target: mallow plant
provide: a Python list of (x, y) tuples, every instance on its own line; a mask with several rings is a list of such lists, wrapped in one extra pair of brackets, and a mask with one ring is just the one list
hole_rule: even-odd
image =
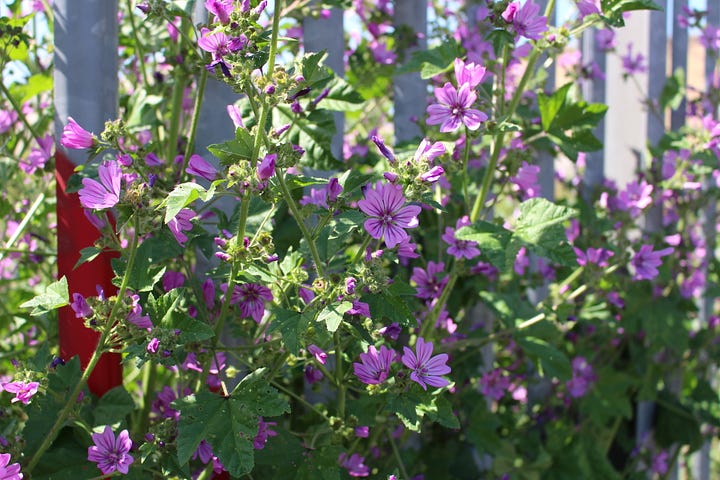
[[(59, 146), (89, 153), (69, 184), (97, 232), (96, 244), (76, 253), (79, 265), (110, 253), (115, 289), (82, 296), (65, 278), (53, 279), (53, 210), (44, 206), (51, 160), (48, 67), (37, 47), (48, 39), (25, 28), (41, 17), (53, 31), (47, 3), (14, 2), (0, 24), (15, 40), (1, 41), (3, 62), (30, 64), (35, 75), (4, 86), (0, 107), (1, 173), (10, 182), (1, 199), (0, 279), (7, 298), (0, 307), (2, 370), (0, 401), (0, 478), (219, 478), (548, 479), (661, 477), (716, 435), (720, 419), (711, 375), (718, 356), (716, 305), (710, 301), (717, 283), (714, 236), (719, 134), (717, 83), (692, 99), (687, 125), (648, 148), (652, 164), (624, 186), (584, 181), (587, 154), (604, 148), (594, 131), (609, 106), (585, 101), (577, 84), (598, 75), (590, 63), (565, 61), (572, 82), (547, 90), (545, 66), (566, 59), (579, 35), (596, 28), (611, 52), (614, 32), (632, 10), (658, 8), (649, 0), (578, 0), (568, 24), (551, 25), (555, 2), (491, 1), (449, 9), (434, 20), (427, 50), (410, 50), (418, 37), (391, 25), (392, 3), (321, 3), (243, 0), (206, 0), (206, 21), (192, 17), (193, 3), (153, 1), (121, 5), (121, 115), (96, 133), (67, 117)], [(355, 13), (361, 32), (349, 39), (344, 76), (324, 65), (325, 52), (303, 51), (300, 17), (327, 16), (329, 7)], [(428, 81), (425, 117), (412, 119), (422, 134), (411, 141), (393, 142), (391, 88), (394, 76), (413, 72)], [(227, 84), (240, 98), (220, 113), (235, 134), (205, 150), (195, 148), (206, 84), (213, 79)], [(55, 314), (58, 308), (71, 309), (78, 323), (99, 333), (89, 364), (59, 355)], [(121, 353), (123, 382), (100, 396), (86, 384), (103, 353)], [(689, 91), (676, 73), (653, 108), (664, 117)], [(541, 181), (541, 157), (566, 162), (554, 177), (557, 197)], [(634, 430), (639, 408), (654, 408), (651, 429)], [(627, 52), (627, 80), (642, 72), (642, 62)], [(701, 12), (687, 11), (686, 24), (708, 28)], [(348, 128), (336, 133), (333, 112), (344, 112)], [(342, 159), (332, 147), (335, 134), (344, 138)]]

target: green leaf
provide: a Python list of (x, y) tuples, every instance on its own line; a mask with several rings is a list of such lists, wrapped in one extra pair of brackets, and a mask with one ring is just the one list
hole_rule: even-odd
[(365, 100), (348, 82), (339, 77), (335, 77), (326, 88), (330, 89), (328, 94), (319, 105), (324, 109), (335, 111), (356, 111), (361, 109)]
[(37, 296), (32, 299), (27, 301), (20, 305), (21, 308), (33, 308), (30, 314), (32, 316), (38, 316), (69, 304), (68, 284), (65, 275), (60, 279), (47, 286), (44, 293)]
[(420, 50), (413, 52), (409, 60), (402, 66), (398, 70), (398, 74), (420, 71), (422, 79), (428, 79), (452, 69), (454, 60), (462, 55), (459, 45), (456, 40), (449, 38), (445, 38), (441, 44), (433, 48), (426, 50)]
[(557, 115), (561, 110), (566, 100), (568, 91), (572, 87), (573, 83), (568, 83), (561, 87), (550, 96), (538, 92), (538, 104), (541, 116), (541, 123), (544, 131), (549, 131)]
[(80, 252), (80, 257), (74, 267), (74, 269), (86, 262), (90, 262), (96, 258), (101, 252), (102, 254), (102, 249), (93, 246), (91, 247), (83, 248)]
[(676, 396), (665, 390), (660, 392), (656, 405), (656, 419), (654, 437), (660, 447), (665, 448), (669, 448), (675, 445), (688, 445), (691, 452), (701, 447), (703, 443), (703, 438), (700, 428), (700, 423), (691, 410), (680, 402)]
[(320, 313), (316, 321), (326, 323), (328, 331), (335, 332), (342, 321), (345, 312), (346, 312), (352, 308), (352, 302), (344, 301), (340, 303), (326, 306)]
[(213, 451), (232, 476), (239, 477), (251, 472), (254, 465), (254, 455), (253, 440), (258, 431), (258, 418), (277, 416), (289, 411), (289, 405), (263, 377), (266, 369), (259, 369), (244, 378), (227, 398), (210, 392), (201, 392), (174, 402), (173, 407), (179, 409), (181, 413), (178, 425), (177, 452), (179, 463), (183, 465), (188, 462), (202, 440), (206, 440), (212, 447)]
[(466, 433), (470, 442), (479, 450), (479, 453), (486, 453), (493, 454), (502, 450), (502, 441), (498, 432), (501, 422), (496, 414), (490, 412), (484, 401), (479, 401), (474, 407), (468, 423), (468, 428)]
[(562, 381), (566, 381), (570, 379), (572, 375), (572, 370), (570, 362), (566, 355), (552, 345), (545, 341), (537, 338), (529, 337), (517, 337), (516, 340), (523, 351), (530, 357), (539, 362), (540, 372), (540, 376), (548, 376), (552, 378), (557, 378)]
[[(340, 467), (338, 463), (338, 459), (343, 450), (340, 446), (334, 445), (327, 445), (311, 451), (306, 454), (306, 460), (297, 470), (294, 480), (341, 480), (340, 471)], [(294, 477), (279, 477), (282, 478), (292, 478)]]
[(307, 316), (297, 312), (280, 308), (274, 308), (273, 311), (274, 316), (269, 328), (269, 332), (280, 331), (285, 345), (293, 355), (298, 355), (301, 341), (307, 329), (309, 322)]
[(421, 421), (423, 412), (419, 415), (416, 407), (423, 402), (418, 394), (414, 392), (408, 392), (401, 395), (394, 396), (389, 399), (387, 409), (396, 414), (406, 427), (410, 430), (417, 432), (421, 431)]
[(327, 56), (327, 52), (325, 51), (318, 52), (306, 53), (301, 60), (301, 71), (307, 85), (311, 86), (314, 84), (328, 79), (331, 75), (326, 67), (320, 64)]
[(674, 110), (678, 108), (686, 95), (685, 83), (685, 71), (681, 68), (677, 68), (671, 76), (666, 80), (659, 98), (660, 106), (663, 109), (670, 108)]
[(50, 74), (34, 74), (28, 78), (27, 83), (22, 86), (22, 95), (21, 103), (24, 103), (32, 99), (41, 93), (51, 91), (53, 86), (53, 80)]
[(174, 289), (157, 299), (151, 294), (148, 298), (148, 313), (153, 321), (153, 324), (171, 332), (180, 331), (179, 335), (175, 336), (176, 340), (179, 344), (184, 344), (206, 340), (215, 336), (213, 328), (209, 325), (201, 321), (191, 317), (177, 308), (182, 299), (178, 289)]
[(505, 253), (513, 233), (499, 225), (483, 221), (478, 221), (472, 225), (460, 228), (456, 231), (455, 236), (460, 240), (475, 241), (484, 256), (496, 267), (501, 270), (505, 268), (506, 262)]
[(48, 385), (47, 394), (36, 396), (25, 409), (28, 417), (23, 434), (26, 451), (35, 452), (49, 432), (65, 403), (69, 395), (81, 377), (79, 357), (75, 356), (63, 365), (59, 366), (48, 374)]
[[(160, 264), (168, 259), (175, 258), (181, 255), (183, 250), (169, 231), (163, 230), (153, 237), (147, 239), (138, 247), (128, 285), (135, 290), (139, 292), (150, 291), (160, 279), (164, 273), (165, 267)], [(123, 276), (126, 265), (118, 258), (112, 260), (113, 268), (118, 276)]]
[[(396, 291), (401, 287), (393, 284), (386, 289), (378, 293), (365, 295), (360, 299), (369, 305), (370, 310), (372, 317), (376, 320), (381, 320), (386, 317), (390, 322), (396, 322), (405, 327), (414, 325), (416, 321), (414, 313), (408, 305)], [(404, 284), (412, 290), (412, 296), (416, 293), (415, 289)]]
[(165, 200), (161, 204), (158, 208), (166, 208), (164, 223), (168, 223), (184, 208), (196, 200), (208, 201), (214, 196), (214, 186), (207, 190), (197, 183), (187, 182), (177, 185)]
[[(543, 198), (532, 198), (520, 204), (520, 215), (517, 221), (515, 233), (512, 240), (526, 246), (532, 251), (537, 254), (565, 266), (574, 266), (576, 262), (576, 255), (568, 243), (564, 228), (562, 223), (578, 215), (576, 210), (566, 207), (557, 205)], [(514, 255), (506, 258), (507, 263), (514, 262)]]
[(121, 386), (117, 386), (104, 394), (93, 409), (92, 413), (94, 420), (94, 426), (109, 425), (113, 424), (121, 420), (134, 411), (135, 407), (133, 399), (127, 391)]
[(239, 161), (252, 159), (254, 140), (250, 133), (245, 128), (239, 127), (235, 133), (235, 139), (218, 144), (212, 144), (207, 147), (212, 154), (219, 159), (222, 165), (227, 166), (237, 163)]
[(312, 168), (322, 170), (329, 170), (340, 166), (340, 162), (334, 157), (331, 148), (331, 142), (336, 130), (333, 114), (325, 109), (315, 110), (304, 116), (299, 116), (292, 112), (288, 106), (280, 105), (273, 110), (275, 125), (291, 123), (292, 127), (287, 134), (289, 141), (302, 147), (306, 151), (302, 161)]

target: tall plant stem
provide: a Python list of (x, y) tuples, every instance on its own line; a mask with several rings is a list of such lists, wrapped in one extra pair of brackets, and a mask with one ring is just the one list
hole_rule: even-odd
[(333, 336), (335, 347), (336, 366), (335, 373), (335, 381), (338, 387), (338, 408), (337, 413), (340, 418), (344, 418), (345, 414), (346, 388), (343, 379), (344, 374), (343, 370), (342, 347), (339, 331), (335, 331)]
[(298, 225), (307, 243), (314, 261), (317, 274), (322, 277), (324, 269), (320, 256), (312, 236), (305, 223), (294, 199), (286, 184), (284, 177), (286, 173), (284, 172), (277, 172), (278, 183), (284, 198)]
[(41, 137), (37, 131), (29, 122), (21, 107), (17, 103), (4, 83), (0, 81), (0, 89), (8, 100), (16, 113), (38, 144), (40, 141)]
[(182, 169), (180, 173), (182, 175), (185, 171), (187, 167), (189, 159), (194, 150), (196, 133), (200, 115), (200, 111), (202, 104), (207, 81), (208, 71), (203, 68), (198, 81), (197, 93), (194, 104), (189, 135), (186, 148), (184, 154)]
[(68, 397), (65, 405), (58, 415), (56, 420), (40, 446), (28, 463), (25, 471), (29, 473), (40, 460), (42, 456), (53, 443), (76, 405), (78, 396), (84, 387), (102, 355), (120, 307), (124, 300), (135, 259), (138, 245), (139, 220), (136, 215), (134, 223), (135, 232), (131, 243), (127, 265), (115, 302), (93, 353), (79, 380)]
[(20, 237), (25, 230), (34, 215), (42, 204), (46, 197), (44, 193), (40, 193), (33, 203), (21, 222), (20, 223), (6, 243), (4, 249), (0, 250), (0, 261), (5, 257), (5, 252), (12, 248), (15, 243)]
[(143, 80), (144, 85), (148, 86), (150, 85), (145, 66), (145, 60), (144, 53), (137, 29), (133, 13), (132, 0), (126, 0), (128, 10), (128, 14), (132, 32), (133, 34), (134, 42), (140, 70)]

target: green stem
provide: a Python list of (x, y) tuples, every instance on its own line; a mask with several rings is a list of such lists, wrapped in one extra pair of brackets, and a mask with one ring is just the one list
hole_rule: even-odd
[(126, 2), (128, 10), (128, 14), (132, 32), (134, 39), (134, 44), (144, 85), (149, 86), (150, 84), (148, 79), (146, 70), (145, 65), (145, 60), (144, 53), (140, 39), (137, 30), (133, 12), (132, 4), (132, 0), (127, 0)]
[(462, 169), (463, 173), (462, 177), (463, 201), (467, 208), (469, 200), (468, 187), (468, 166), (471, 144), (470, 130), (465, 125), (465, 142), (463, 154), (463, 164)]
[(135, 435), (141, 435), (147, 431), (149, 422), (149, 416), (152, 405), (152, 400), (156, 392), (153, 387), (157, 376), (157, 372), (156, 365), (150, 362), (145, 365), (145, 370), (143, 373), (142, 385), (144, 390), (143, 397), (143, 402), (138, 421), (134, 430)]
[(403, 462), (398, 448), (390, 430), (388, 430), (388, 439), (393, 451), (393, 453), (397, 461), (399, 469), (403, 479), (408, 479), (410, 478), (405, 467), (404, 462)]
[(191, 125), (181, 171), (181, 176), (186, 170), (190, 157), (194, 150), (197, 127), (200, 115), (200, 111), (204, 97), (204, 93), (207, 81), (208, 71), (203, 68), (200, 75), (197, 88), (197, 94), (195, 100), (191, 121)]
[(29, 462), (26, 468), (24, 469), (25, 473), (31, 472), (45, 452), (56, 438), (68, 417), (71, 411), (77, 404), (77, 400), (80, 393), (98, 362), (104, 349), (105, 340), (107, 340), (109, 328), (108, 330), (102, 333), (95, 350), (86, 367), (80, 379), (73, 390), (70, 394), (65, 405), (58, 415), (57, 419), (51, 429), (45, 437), (42, 443)]
[(45, 199), (45, 193), (40, 193), (33, 203), (21, 222), (16, 229), (13, 234), (8, 240), (5, 245), (3, 251), (0, 251), (0, 261), (4, 258), (5, 251), (9, 251), (20, 237), (36, 212)]
[(366, 250), (372, 238), (371, 239), (370, 235), (366, 235), (365, 239), (356, 253), (352, 263), (355, 264), (359, 262), (365, 255)]
[(428, 340), (428, 335), (436, 323), (440, 313), (448, 299), (458, 277), (457, 273), (457, 266), (453, 268), (452, 273), (436, 304), (425, 320), (421, 327), (419, 336), (423, 337), (426, 340)]
[(287, 172), (277, 172), (276, 176), (283, 196), (299, 227), (303, 236), (308, 244), (316, 269), (318, 276), (322, 277), (324, 268), (318, 251), (312, 236), (305, 223), (294, 199), (287, 186), (284, 178)]
[(300, 396), (273, 380), (270, 380), (269, 383), (276, 388), (282, 392), (293, 398), (315, 413), (322, 418), (327, 421), (328, 419), (325, 413), (324, 413)]
[(78, 396), (86, 384), (89, 377), (100, 359), (113, 326), (120, 306), (124, 301), (125, 296), (137, 251), (138, 243), (139, 220), (136, 215), (134, 223), (135, 231), (131, 245), (126, 269), (114, 304), (104, 329), (101, 334), (95, 349), (80, 379), (69, 396), (65, 405), (58, 415), (57, 419), (38, 449), (30, 460), (25, 470), (27, 473), (31, 472), (47, 449), (51, 446), (77, 403)]
[(38, 144), (42, 138), (34, 127), (30, 124), (21, 107), (17, 103), (3, 82), (0, 81), (0, 89), (8, 100), (16, 113)]
[(335, 380), (338, 387), (338, 408), (337, 412), (339, 417), (344, 419), (345, 415), (345, 411), (346, 389), (343, 380), (344, 375), (343, 370), (342, 345), (340, 339), (339, 330), (334, 331), (335, 357), (336, 364), (335, 375)]

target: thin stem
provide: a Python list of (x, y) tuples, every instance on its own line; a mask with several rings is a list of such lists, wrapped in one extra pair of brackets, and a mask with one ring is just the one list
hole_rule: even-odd
[(0, 251), (0, 261), (4, 258), (6, 251), (11, 248), (20, 237), (36, 212), (45, 199), (45, 193), (40, 193), (33, 203), (21, 222), (6, 243), (4, 247), (4, 251)]
[(432, 311), (430, 312), (422, 325), (420, 332), (420, 336), (427, 340), (427, 336), (436, 323), (443, 308), (448, 299), (458, 277), (457, 273), (457, 266), (453, 270), (448, 281)]
[(307, 228), (295, 201), (286, 185), (284, 178), (286, 172), (278, 172), (276, 176), (284, 198), (296, 221), (301, 231), (303, 236), (308, 244), (316, 269), (318, 275), (323, 277), (323, 264), (312, 236), (310, 232)]
[(40, 143), (41, 137), (37, 131), (29, 122), (26, 117), (24, 113), (11, 94), (3, 82), (0, 81), (0, 89), (6, 97), (10, 103), (16, 113), (36, 141), (36, 142)]
[(181, 177), (186, 170), (190, 157), (194, 150), (197, 127), (200, 115), (200, 111), (204, 97), (204, 93), (207, 81), (208, 71), (203, 68), (200, 75), (197, 88), (197, 94), (195, 100), (191, 121), (191, 125), (186, 148), (184, 155), (181, 173)]
[(364, 256), (367, 248), (372, 238), (371, 239), (370, 235), (366, 235), (365, 239), (356, 253), (352, 263), (355, 264), (359, 262)]
[(387, 431), (389, 442), (391, 446), (403, 479), (408, 479), (410, 478), (405, 467), (404, 462), (403, 462), (398, 448), (390, 430)]
[(270, 380), (270, 384), (287, 395), (293, 398), (315, 413), (321, 417), (325, 420), (328, 420), (328, 418), (325, 413), (324, 413), (316, 407), (311, 404), (306, 400), (297, 394), (286, 388), (274, 380)]
[(342, 347), (340, 339), (339, 330), (334, 331), (335, 355), (336, 364), (335, 373), (335, 380), (338, 387), (338, 409), (337, 413), (340, 418), (344, 418), (345, 412), (346, 389), (343, 380), (343, 370)]
[(129, 19), (134, 39), (134, 44), (141, 74), (142, 76), (144, 85), (148, 86), (150, 85), (145, 66), (145, 60), (144, 53), (135, 22), (132, 5), (132, 0), (128, 0), (126, 1)]
[(470, 129), (465, 125), (465, 142), (463, 154), (463, 164), (462, 169), (463, 173), (462, 177), (463, 199), (467, 209), (469, 200), (468, 187), (468, 166), (471, 144)]
[(135, 216), (134, 226), (135, 230), (130, 248), (127, 265), (115, 302), (93, 353), (80, 379), (69, 396), (65, 405), (58, 415), (56, 421), (38, 449), (30, 460), (25, 471), (30, 473), (42, 456), (56, 438), (69, 416), (72, 410), (77, 404), (77, 397), (85, 386), (92, 372), (100, 359), (115, 322), (116, 317), (120, 306), (124, 301), (125, 296), (135, 259), (138, 243), (139, 219)]

